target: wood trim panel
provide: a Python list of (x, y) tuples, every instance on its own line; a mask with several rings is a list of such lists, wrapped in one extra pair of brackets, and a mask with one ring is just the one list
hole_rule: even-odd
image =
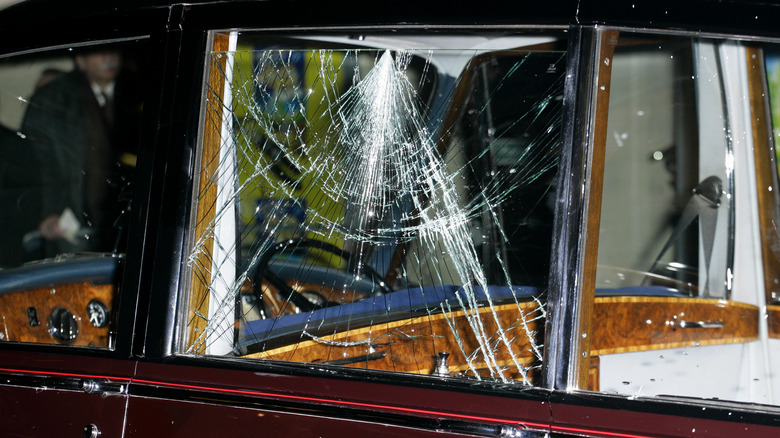
[[(589, 390), (598, 390), (599, 355), (652, 350), (750, 342), (758, 339), (758, 307), (731, 301), (697, 298), (619, 296), (595, 298), (595, 302), (590, 354), (586, 384)], [(472, 374), (465, 360), (466, 354), (473, 355), (476, 371), (482, 376), (489, 376), (488, 367), (470, 326), (468, 314), (462, 310), (448, 314), (438, 314), (345, 331), (313, 340), (309, 335), (305, 341), (245, 357), (311, 363), (329, 363), (355, 367), (421, 374), (433, 374), (438, 352), (448, 352), (450, 373)], [(502, 327), (511, 327), (506, 334), (513, 341), (512, 352), (503, 346), (495, 349), (495, 365), (505, 368), (504, 376), (509, 379), (535, 381), (539, 378), (533, 373), (523, 376), (519, 366), (532, 368), (536, 364), (528, 334), (537, 337), (544, 322), (539, 319), (533, 320), (524, 328), (518, 311), (528, 315), (539, 310), (536, 302), (496, 306), (498, 318)], [(495, 333), (496, 327), (489, 308), (481, 308), (478, 313), (487, 333)], [(723, 327), (685, 327), (683, 322), (721, 324)], [(775, 333), (780, 333), (780, 306), (774, 306)], [(463, 351), (450, 334), (454, 327), (463, 342)]]
[[(76, 339), (66, 345), (109, 348), (109, 325), (102, 328), (95, 327), (88, 321), (87, 306), (92, 299), (97, 299), (110, 310), (114, 300), (115, 288), (111, 285), (94, 285), (87, 283), (82, 283), (10, 293), (0, 296), (0, 310), (2, 341), (53, 344), (64, 344), (53, 338), (49, 331), (49, 316), (56, 307), (63, 307), (75, 315), (79, 330)], [(33, 306), (39, 322), (37, 326), (31, 326), (27, 310)]]
[(600, 391), (600, 357), (592, 355), (590, 358), (589, 370), (588, 379), (588, 385), (587, 389), (591, 391)]
[[(600, 355), (650, 350), (748, 342), (758, 339), (758, 321), (759, 309), (755, 306), (731, 301), (695, 298), (618, 296), (596, 298), (591, 355)], [(689, 323), (696, 323), (700, 322), (722, 324), (722, 328), (682, 328), (682, 321)]]
[(767, 314), (768, 334), (770, 338), (780, 338), (780, 305), (767, 305), (766, 308)]
[(593, 327), (596, 321), (594, 314), (594, 305), (602, 199), (603, 181), (608, 119), (612, 60), (618, 41), (619, 31), (605, 31), (600, 34), (598, 55), (595, 66), (598, 72), (595, 87), (595, 108), (593, 134), (593, 141), (590, 147), (588, 177), (587, 212), (581, 280), (581, 296), (579, 306), (579, 323), (576, 338), (579, 344), (578, 349), (572, 357), (576, 361), (577, 381), (572, 383), (577, 387), (586, 388), (591, 374), (591, 361), (586, 357), (591, 348)]
[[(201, 152), (201, 163), (194, 234), (198, 253), (192, 264), (192, 277), (187, 319), (188, 336), (187, 343), (188, 347), (194, 345), (198, 337), (205, 329), (207, 322), (203, 315), (208, 315), (209, 301), (209, 285), (211, 281), (213, 238), (211, 228), (215, 213), (215, 209), (218, 188), (216, 182), (221, 140), (221, 133), (226, 62), (227, 56), (213, 57), (209, 69), (203, 146)], [(229, 47), (229, 35), (218, 33), (214, 35), (213, 52), (226, 52)], [(205, 354), (205, 345), (198, 345), (192, 352)]]
[[(521, 368), (538, 367), (540, 363), (533, 354), (532, 345), (540, 345), (541, 339), (529, 339), (542, 335), (544, 322), (542, 318), (532, 319), (529, 315), (540, 312), (539, 303), (535, 302), (494, 306), (500, 325), (505, 328), (506, 336), (511, 341), (509, 346), (504, 345), (496, 334), (497, 327), (491, 308), (482, 308), (474, 315), (465, 310), (430, 315), (350, 330), (259, 353), (251, 354), (244, 357), (312, 363), (331, 363), (354, 367), (420, 374), (433, 374), (439, 352), (449, 352), (448, 365), (450, 373), (473, 374), (465, 358), (467, 354), (471, 356), (476, 372), (485, 377), (490, 375), (487, 360), (493, 361), (493, 365), (503, 369), (504, 377), (515, 380), (527, 379), (530, 383), (539, 379), (536, 375), (524, 374)], [(477, 319), (481, 322), (483, 329), (494, 345), (492, 358), (487, 357), (480, 348), (485, 344), (478, 342), (471, 325)], [(462, 344), (458, 345), (453, 331), (457, 332)]]

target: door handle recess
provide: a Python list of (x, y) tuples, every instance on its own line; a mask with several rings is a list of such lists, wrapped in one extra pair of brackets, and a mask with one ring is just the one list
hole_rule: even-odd
[(678, 328), (683, 329), (724, 329), (724, 323), (722, 320), (710, 321), (694, 321), (678, 320), (675, 316), (672, 320), (666, 321), (666, 325), (670, 326), (674, 331)]
[(678, 326), (681, 328), (705, 328), (721, 329), (725, 326), (722, 321), (712, 321), (714, 322), (706, 321), (683, 321), (678, 322)]

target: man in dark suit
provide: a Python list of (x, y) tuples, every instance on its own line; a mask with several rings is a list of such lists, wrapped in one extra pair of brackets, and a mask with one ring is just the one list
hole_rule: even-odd
[(141, 95), (122, 72), (122, 57), (117, 50), (92, 49), (79, 51), (75, 57), (76, 68), (40, 88), (31, 99), (23, 123), (21, 131), (32, 144), (41, 162), (41, 174), (45, 188), (38, 230), (47, 243), (46, 255), (78, 251), (113, 251), (118, 238), (115, 224), (124, 206), (119, 200), (133, 167), (140, 126)]

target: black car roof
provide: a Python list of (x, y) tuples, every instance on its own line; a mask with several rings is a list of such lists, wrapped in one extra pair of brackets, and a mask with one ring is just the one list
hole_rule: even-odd
[(270, 29), (342, 28), (346, 27), (402, 29), (408, 27), (433, 30), (452, 27), (478, 29), (493, 25), (511, 28), (517, 26), (541, 26), (602, 25), (633, 28), (674, 30), (743, 36), (780, 37), (780, 0), (533, 0), (506, 1), (500, 0), (401, 0), (381, 2), (352, 1), (330, 2), (319, 0), (193, 0), (185, 3), (156, 0), (71, 1), (51, 0), (7, 1), (10, 5), (0, 10), (0, 53), (9, 53), (51, 44), (51, 35), (63, 35), (62, 44), (99, 38), (131, 36), (160, 30), (249, 28)]
[[(510, 2), (493, 0), (473, 1), (456, 0), (414, 1), (402, 0), (381, 2), (351, 1), (332, 2), (304, 0), (193, 0), (186, 2), (175, 2), (156, 0), (72, 1), (50, 0), (8, 1), (11, 5), (0, 11), (0, 24), (3, 28), (23, 26), (33, 21), (59, 21), (89, 17), (119, 16), (132, 11), (173, 8), (177, 6), (196, 9), (202, 7), (230, 14), (233, 7), (288, 12), (301, 23), (354, 22), (351, 24), (477, 24), (542, 23), (563, 25), (576, 23), (585, 24), (607, 24), (658, 27), (672, 27), (733, 30), (739, 28), (748, 33), (775, 30), (780, 16), (780, 2), (775, 0), (549, 0), (523, 0)], [(277, 16), (279, 22), (289, 22), (289, 18)], [(220, 21), (221, 13), (214, 14), (215, 21)], [(244, 21), (248, 17), (233, 16)]]

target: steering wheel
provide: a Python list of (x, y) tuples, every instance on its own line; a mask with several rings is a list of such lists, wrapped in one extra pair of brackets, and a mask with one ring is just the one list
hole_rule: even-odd
[[(314, 291), (306, 291), (307, 294), (313, 294), (317, 299), (313, 301), (291, 287), (285, 280), (281, 278), (268, 267), (272, 258), (288, 249), (296, 250), (306, 248), (312, 248), (328, 252), (348, 261), (352, 258), (349, 252), (329, 243), (311, 239), (291, 239), (274, 245), (266, 251), (259, 261), (252, 277), (253, 281), (253, 293), (257, 299), (263, 302), (263, 295), (262, 284), (264, 280), (274, 286), (283, 300), (288, 301), (298, 307), (300, 311), (305, 312), (340, 304), (328, 301), (324, 296)], [(376, 294), (384, 294), (393, 291), (384, 281), (381, 276), (370, 266), (362, 265), (361, 271), (353, 274), (370, 279)]]

